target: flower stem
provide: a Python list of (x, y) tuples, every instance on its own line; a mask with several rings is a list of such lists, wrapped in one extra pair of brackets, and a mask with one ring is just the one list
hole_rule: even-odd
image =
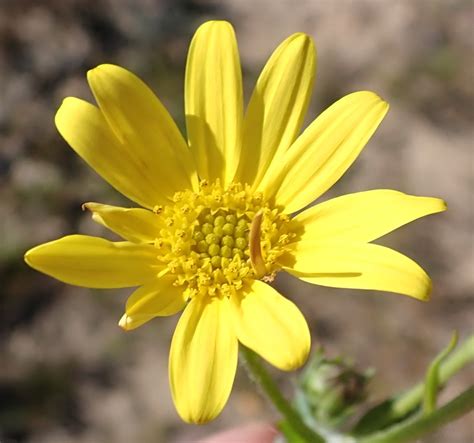
[(304, 423), (302, 419), (288, 401), (282, 394), (277, 385), (262, 364), (259, 357), (251, 350), (241, 344), (241, 354), (245, 361), (247, 370), (252, 379), (260, 386), (278, 411), (282, 414), (285, 419), (297, 433), (309, 443), (324, 443), (325, 440), (318, 434)]
[(447, 423), (456, 419), (474, 409), (474, 386), (472, 386), (465, 391), (443, 406), (428, 415), (419, 414), (414, 419), (405, 421), (386, 430), (358, 439), (356, 443), (403, 443), (411, 441), (433, 431)]

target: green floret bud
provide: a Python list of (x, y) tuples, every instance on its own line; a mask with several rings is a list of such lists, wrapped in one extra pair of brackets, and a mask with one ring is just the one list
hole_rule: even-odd
[(242, 250), (238, 248), (233, 248), (233, 250), (232, 251), (234, 256), (237, 255), (239, 255), (240, 258), (243, 258), (244, 256), (244, 254), (243, 250)]
[(202, 253), (207, 252), (208, 246), (207, 242), (204, 240), (202, 240), (197, 243), (197, 250)]
[(223, 230), (222, 226), (215, 226), (213, 231), (215, 235), (220, 236), (218, 237), (222, 237), (224, 233)]
[(235, 242), (233, 237), (229, 235), (225, 235), (222, 239), (222, 245), (224, 245), (232, 248), (233, 247)]
[(242, 238), (246, 236), (247, 231), (248, 231), (246, 227), (239, 226), (235, 229), (234, 233), (234, 237)]
[(175, 193), (171, 202), (165, 206), (153, 208), (157, 215), (159, 226), (157, 238), (153, 243), (161, 270), (161, 264), (176, 277), (176, 284), (183, 288), (188, 298), (229, 297), (241, 289), (243, 284), (253, 279), (272, 280), (274, 275), (282, 269), (278, 259), (286, 250), (286, 246), (295, 235), (289, 216), (283, 215), (280, 209), (264, 199), (262, 194), (253, 190), (250, 185), (233, 182), (227, 185), (216, 179), (213, 183), (202, 179), (198, 189), (189, 189)]
[(211, 233), (206, 235), (206, 240), (207, 244), (212, 245), (212, 244), (216, 244), (217, 245), (219, 243), (220, 239), (218, 236), (213, 233)]
[(198, 243), (203, 240), (205, 240), (205, 235), (200, 231), (196, 231), (193, 236), (194, 240)]
[(237, 224), (238, 227), (248, 228), (248, 222), (244, 219), (240, 219)]
[(211, 257), (214, 257), (219, 255), (220, 253), (220, 249), (219, 245), (215, 244), (211, 244), (210, 246), (209, 244), (208, 252)]
[(241, 237), (240, 237), (236, 239), (235, 243), (236, 247), (240, 249), (240, 250), (244, 250), (245, 249), (247, 245), (247, 241), (245, 238)]
[(225, 223), (225, 217), (221, 215), (218, 215), (214, 220), (214, 226), (218, 226), (222, 227)]
[(225, 218), (228, 223), (232, 225), (235, 225), (237, 222), (237, 218), (235, 214), (227, 214)]
[(222, 257), (230, 258), (232, 255), (232, 251), (231, 247), (225, 245), (221, 247), (220, 252), (220, 253)]
[(211, 234), (213, 231), (213, 225), (209, 223), (204, 223), (201, 229), (204, 235)]
[(230, 259), (225, 257), (222, 257), (221, 260), (221, 265), (224, 269), (225, 268), (229, 265), (230, 261)]
[(221, 265), (221, 257), (217, 255), (213, 256), (212, 255), (211, 262), (212, 266), (215, 267), (220, 267)]
[(228, 235), (232, 235), (234, 233), (235, 225), (231, 223), (227, 223), (223, 225), (222, 229), (224, 234)]

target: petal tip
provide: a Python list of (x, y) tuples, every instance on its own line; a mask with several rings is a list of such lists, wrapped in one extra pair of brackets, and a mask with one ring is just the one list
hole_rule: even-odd
[(25, 252), (24, 257), (23, 257), (26, 264), (28, 264), (31, 268), (32, 264), (31, 261), (33, 248)]
[(101, 65), (100, 65), (98, 66), (97, 66), (88, 70), (86, 73), (86, 76), (88, 80), (89, 82), (93, 77), (99, 70)]
[(57, 112), (58, 112), (65, 106), (66, 106), (76, 100), (78, 99), (76, 97), (68, 96), (63, 99), (60, 106), (59, 107)]
[(307, 348), (301, 351), (300, 354), (295, 356), (292, 360), (288, 360), (285, 365), (281, 366), (280, 369), (286, 371), (293, 371), (301, 368), (307, 361), (310, 353), (311, 345), (311, 338), (308, 329), (308, 344)]
[(88, 83), (92, 87), (93, 84), (98, 81), (105, 76), (114, 72), (123, 69), (116, 65), (104, 63), (97, 66), (93, 68), (88, 70), (86, 75)]
[(303, 32), (297, 32), (292, 35), (294, 43), (295, 42), (299, 42), (303, 45), (310, 45), (308, 46), (313, 47), (315, 46), (313, 37), (310, 35)]
[(100, 65), (88, 70), (86, 74), (86, 77), (91, 89), (93, 84), (97, 81), (99, 77), (103, 72), (103, 66), (106, 66), (104, 65)]
[(365, 100), (369, 101), (373, 101), (373, 105), (382, 104), (384, 108), (388, 108), (389, 107), (389, 103), (383, 99), (380, 95), (373, 91), (367, 90), (361, 90), (349, 94), (342, 98), (349, 97), (356, 97), (360, 99), (365, 98)]
[(211, 421), (215, 418), (215, 416), (201, 415), (186, 414), (181, 411), (177, 410), (178, 414), (183, 421), (189, 424), (198, 425), (202, 425), (206, 424)]
[(385, 115), (388, 111), (390, 107), (389, 103), (382, 97), (376, 93), (372, 92), (373, 96), (377, 99), (376, 105), (379, 105), (381, 109), (381, 112)]
[(228, 21), (224, 20), (210, 20), (201, 24), (198, 28), (199, 29), (205, 29), (209, 27), (218, 26), (228, 27), (233, 28), (232, 24)]
[(230, 22), (223, 20), (211, 20), (206, 22), (205, 22), (199, 26), (195, 32), (194, 37), (198, 36), (202, 33), (226, 32), (228, 33), (235, 34), (234, 28)]
[(54, 117), (54, 122), (56, 127), (61, 135), (66, 139), (66, 136), (69, 132), (69, 128), (75, 124), (71, 124), (75, 119), (80, 118), (80, 114), (84, 109), (85, 106), (94, 106), (89, 103), (83, 100), (72, 96), (64, 98), (61, 104), (58, 108)]
[[(306, 62), (313, 66), (313, 69), (315, 69), (317, 53), (316, 46), (313, 37), (303, 32), (293, 34), (294, 40), (292, 42), (298, 44), (300, 49), (306, 58)], [(314, 71), (312, 76), (314, 79)]]
[(181, 419), (185, 422), (189, 424), (198, 425), (203, 425), (208, 423), (217, 418), (221, 414), (223, 407), (211, 408), (202, 408), (200, 407), (196, 408), (189, 404), (183, 404), (175, 402), (176, 411)]
[(131, 326), (132, 324), (132, 320), (127, 314), (123, 314), (118, 323), (118, 326), (127, 332), (133, 329)]
[(424, 302), (427, 302), (431, 300), (432, 288), (433, 290), (432, 282), (430, 278), (428, 276), (428, 281), (426, 289), (420, 296), (419, 299)]
[(67, 97), (62, 100), (62, 101), (56, 112), (54, 119), (56, 124), (57, 125), (67, 107), (68, 107), (73, 104), (74, 101), (77, 100), (75, 97)]
[(125, 69), (120, 66), (115, 64), (109, 63), (102, 63), (93, 68), (92, 68), (87, 71), (87, 75), (91, 75), (99, 73), (103, 73), (110, 70), (123, 70)]
[(41, 254), (38, 254), (44, 245), (43, 243), (32, 248), (25, 252), (24, 256), (24, 260), (27, 265), (36, 270), (40, 270), (38, 267), (38, 258), (41, 258)]
[(93, 202), (86, 202), (81, 205), (81, 210), (84, 211), (89, 210), (87, 211), (94, 212), (97, 207), (100, 204)]

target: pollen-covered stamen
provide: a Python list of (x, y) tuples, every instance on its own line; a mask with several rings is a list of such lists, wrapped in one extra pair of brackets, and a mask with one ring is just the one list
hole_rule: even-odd
[(169, 274), (175, 275), (175, 285), (182, 286), (188, 297), (229, 296), (241, 289), (246, 280), (255, 279), (271, 280), (276, 272), (280, 269), (276, 259), (285, 251), (285, 246), (294, 235), (291, 231), (289, 217), (281, 213), (278, 208), (272, 208), (260, 193), (254, 193), (249, 186), (233, 183), (225, 190), (218, 181), (212, 184), (202, 181), (199, 192), (187, 191), (176, 193), (173, 199), (174, 203), (155, 210), (164, 228), (160, 230), (161, 237), (154, 242), (158, 252), (158, 261), (163, 265)]

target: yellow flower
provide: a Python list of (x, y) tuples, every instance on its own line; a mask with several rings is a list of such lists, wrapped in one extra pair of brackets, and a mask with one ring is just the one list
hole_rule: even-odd
[(211, 21), (199, 27), (190, 45), (185, 78), (185, 109), (188, 143), (158, 99), (138, 77), (118, 66), (102, 65), (88, 72), (88, 80), (99, 107), (73, 97), (66, 98), (56, 115), (57, 129), (74, 150), (111, 185), (143, 208), (125, 208), (86, 202), (94, 220), (125, 239), (117, 243), (90, 236), (72, 235), (35, 247), (26, 253), (27, 264), (66, 283), (95, 288), (139, 287), (129, 298), (119, 326), (130, 331), (157, 316), (173, 315), (184, 308), (172, 340), (169, 364), (171, 390), (178, 412), (186, 422), (203, 423), (216, 417), (224, 406), (231, 391), (237, 363), (238, 341), (253, 350), (279, 369), (292, 370), (304, 364), (310, 348), (310, 334), (305, 320), (296, 306), (268, 284), (281, 269), (305, 281), (324, 286), (390, 291), (425, 300), (430, 292), (430, 278), (414, 261), (391, 249), (370, 242), (419, 217), (445, 210), (444, 202), (436, 198), (417, 197), (390, 190), (375, 190), (347, 195), (304, 209), (337, 181), (360, 153), (388, 110), (388, 105), (372, 92), (362, 91), (347, 95), (328, 108), (298, 137), (312, 90), (316, 61), (312, 38), (300, 33), (290, 36), (275, 50), (261, 73), (245, 113), (243, 109), (241, 70), (234, 32), (229, 22)]

